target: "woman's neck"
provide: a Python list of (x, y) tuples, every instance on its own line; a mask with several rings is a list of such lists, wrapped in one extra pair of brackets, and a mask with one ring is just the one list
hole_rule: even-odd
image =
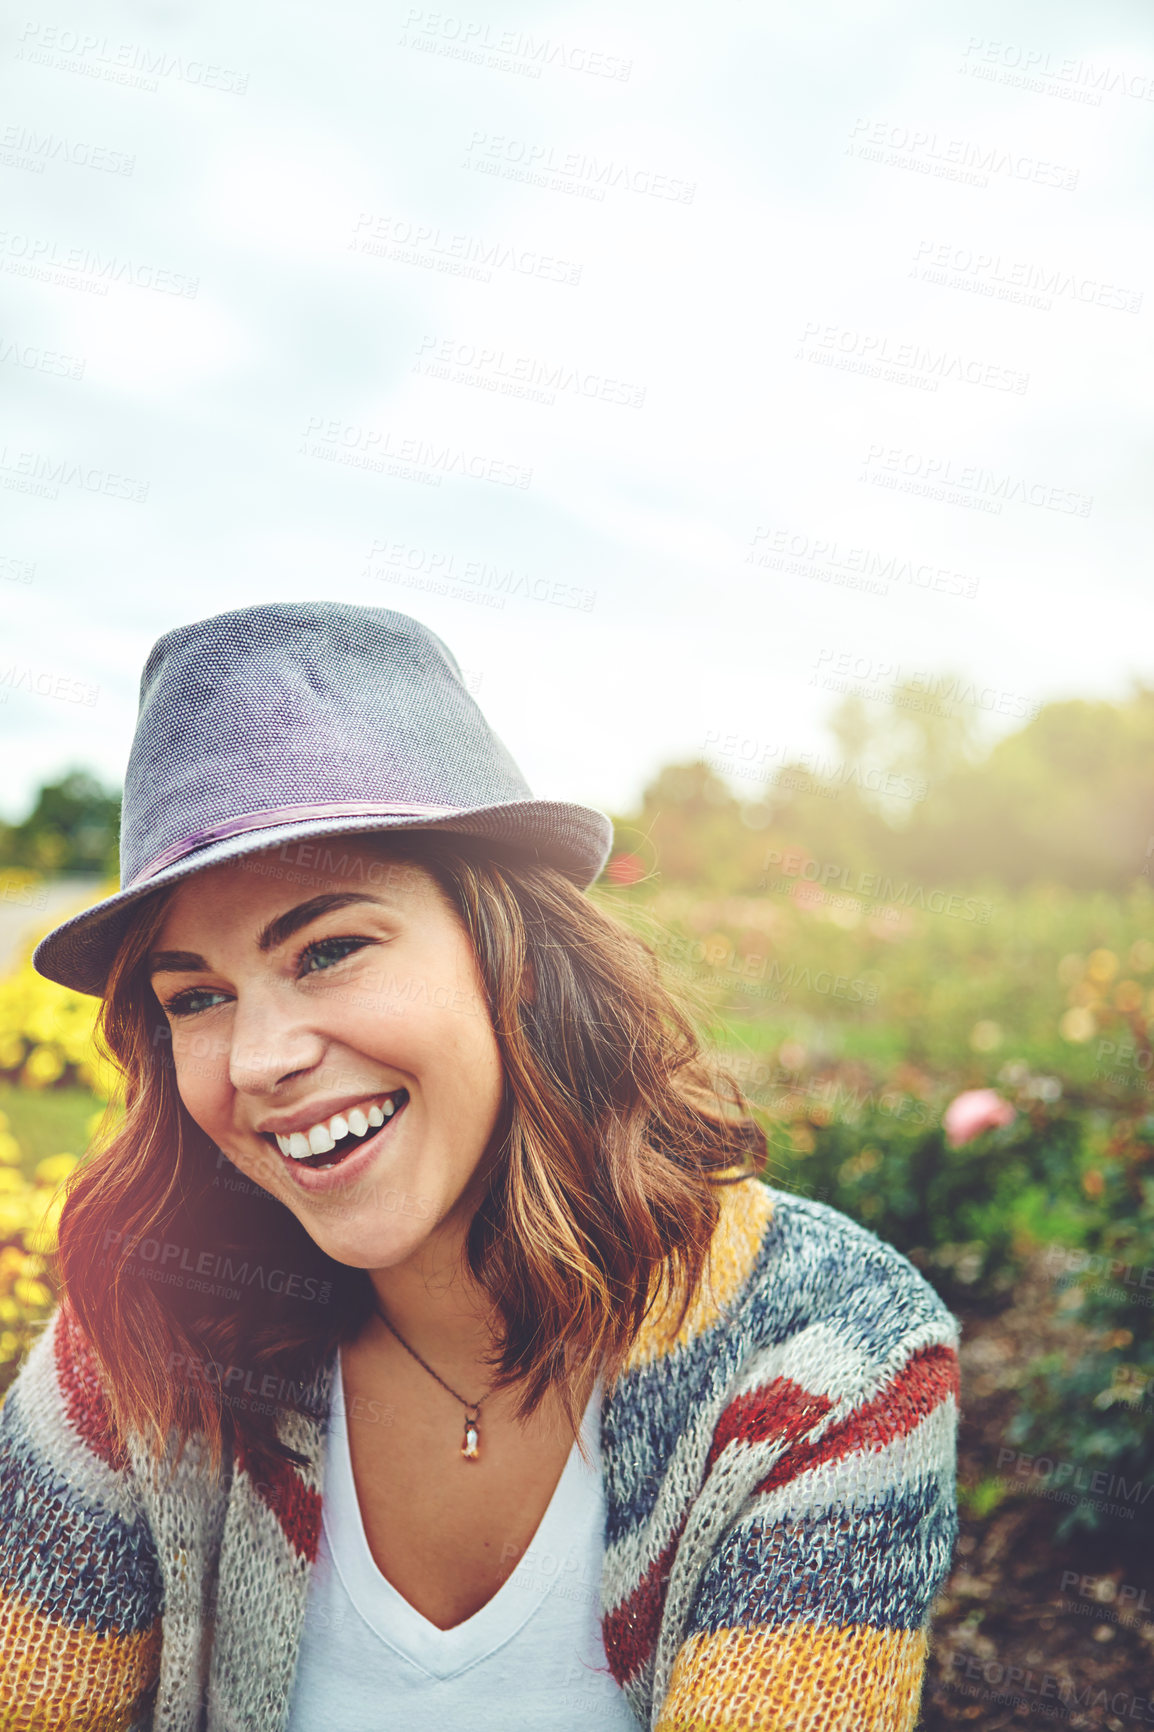
[[(453, 1370), (481, 1372), (499, 1341), (500, 1317), (487, 1294), (469, 1273), (465, 1262), (463, 1241), (445, 1244), (436, 1234), (420, 1248), (420, 1254), (395, 1267), (369, 1272), (377, 1308), (409, 1346), (450, 1382)], [(370, 1320), (369, 1328), (385, 1329), (379, 1315)]]

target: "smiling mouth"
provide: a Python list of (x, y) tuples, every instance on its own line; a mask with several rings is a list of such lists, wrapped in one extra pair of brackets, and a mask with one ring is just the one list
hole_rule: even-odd
[(409, 1099), (408, 1090), (398, 1089), (390, 1098), (395, 1102), (395, 1110), (383, 1125), (371, 1126), (360, 1136), (350, 1130), (331, 1150), (296, 1159), (282, 1154), (275, 1133), (262, 1133), (262, 1140), (266, 1141), (282, 1160), (288, 1161), (292, 1166), (319, 1169), (330, 1168), (340, 1164), (349, 1156), (365, 1145), (383, 1134), (402, 1112)]

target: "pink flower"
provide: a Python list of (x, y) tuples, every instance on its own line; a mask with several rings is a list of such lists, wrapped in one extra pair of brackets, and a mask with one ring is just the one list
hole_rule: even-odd
[(964, 1091), (951, 1101), (943, 1116), (943, 1125), (948, 1142), (954, 1147), (960, 1147), (987, 1130), (1012, 1123), (1017, 1117), (1016, 1109), (990, 1088)]

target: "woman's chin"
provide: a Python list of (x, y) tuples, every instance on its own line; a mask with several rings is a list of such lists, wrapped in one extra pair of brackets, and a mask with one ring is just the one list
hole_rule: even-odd
[(338, 1222), (310, 1219), (304, 1223), (318, 1247), (335, 1261), (348, 1267), (373, 1271), (396, 1267), (406, 1261), (417, 1252), (429, 1237), (429, 1225), (422, 1220), (391, 1217), (382, 1220), (379, 1210), (366, 1207), (364, 1220)]

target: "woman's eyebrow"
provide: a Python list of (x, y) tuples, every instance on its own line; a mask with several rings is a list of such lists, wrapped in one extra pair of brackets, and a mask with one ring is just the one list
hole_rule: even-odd
[[(360, 892), (323, 894), (299, 905), (276, 917), (263, 928), (257, 939), (257, 947), (263, 954), (278, 947), (303, 927), (327, 913), (348, 906), (365, 903), (385, 906), (383, 898)], [(178, 950), (162, 950), (151, 953), (148, 959), (148, 971), (150, 975), (162, 972), (192, 972), (209, 970), (210, 966), (203, 957), (194, 952)]]

